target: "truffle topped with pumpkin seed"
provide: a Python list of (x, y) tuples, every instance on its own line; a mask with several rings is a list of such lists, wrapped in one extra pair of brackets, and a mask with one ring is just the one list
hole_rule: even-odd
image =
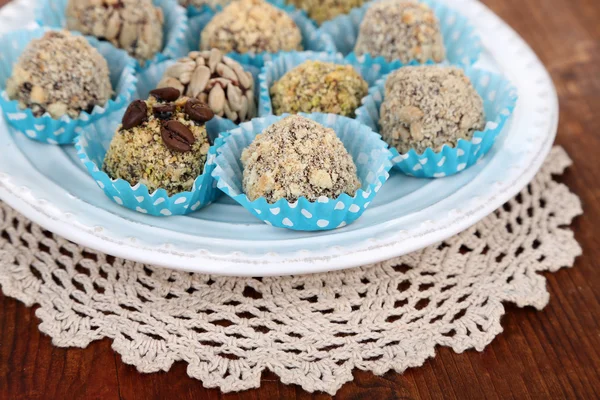
[(223, 11), (214, 16), (201, 33), (201, 50), (219, 49), (225, 52), (254, 53), (302, 50), (302, 38), (300, 30), (292, 18), (282, 10), (262, 0), (237, 0), (225, 7)]
[(153, 5), (152, 0), (69, 0), (66, 10), (67, 28), (111, 42), (115, 46), (126, 51), (141, 63), (153, 58), (155, 54), (161, 51), (163, 44), (163, 27), (164, 19), (162, 9)]
[(213, 49), (209, 51), (192, 51), (185, 57), (178, 60), (165, 71), (158, 87), (175, 87), (188, 97), (195, 98), (208, 105), (216, 115), (229, 119), (236, 123), (247, 121), (256, 116), (256, 104), (254, 94), (254, 80), (252, 74), (244, 69), (238, 62), (226, 56), (219, 49)]
[(129, 105), (122, 119), (122, 124), (114, 135), (104, 161), (103, 169), (113, 179), (123, 179), (134, 185), (140, 183), (146, 185), (150, 193), (158, 189), (165, 189), (169, 195), (191, 190), (195, 179), (202, 174), (210, 145), (208, 135), (204, 124), (213, 117), (212, 110), (198, 100), (180, 96), (179, 90), (171, 87), (152, 90), (148, 100), (136, 100)]

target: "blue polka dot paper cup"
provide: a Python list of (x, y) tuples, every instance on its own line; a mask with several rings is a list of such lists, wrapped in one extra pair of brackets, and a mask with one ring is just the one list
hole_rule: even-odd
[(382, 77), (388, 73), (403, 66), (399, 61), (387, 62), (381, 57), (373, 58), (369, 55), (357, 57), (353, 54), (345, 58), (341, 54), (337, 54), (310, 52), (294, 52), (284, 54), (271, 61), (267, 61), (259, 76), (259, 116), (274, 115), (270, 94), (270, 89), (273, 84), (284, 76), (289, 71), (308, 60), (313, 60), (353, 66), (368, 84), (370, 88)]
[(357, 166), (357, 173), (362, 186), (353, 197), (345, 193), (334, 199), (322, 197), (313, 203), (303, 196), (292, 204), (283, 198), (271, 205), (263, 197), (251, 202), (243, 191), (242, 183), (243, 177), (243, 167), (240, 160), (242, 151), (254, 140), (255, 136), (277, 121), (288, 115), (263, 117), (241, 124), (239, 128), (223, 134), (218, 140), (216, 164), (213, 174), (220, 189), (244, 207), (252, 214), (269, 225), (277, 227), (303, 231), (329, 230), (345, 226), (353, 222), (363, 214), (389, 176), (391, 154), (387, 149), (387, 145), (371, 129), (355, 120), (337, 115), (316, 113), (310, 114), (299, 113), (327, 127), (333, 128)]
[[(270, 0), (269, 3), (285, 11), (294, 21), (300, 30), (302, 37), (302, 45), (304, 50), (316, 52), (336, 53), (336, 48), (332, 39), (327, 33), (317, 30), (315, 22), (309, 19), (303, 10), (299, 10), (290, 5), (286, 5), (282, 0)], [(188, 33), (188, 47), (194, 50), (200, 49), (200, 41), (201, 33), (205, 27), (216, 14), (217, 12), (205, 7), (203, 13), (190, 19), (190, 27)], [(230, 52), (229, 56), (242, 64), (254, 67), (260, 69), (264, 66), (265, 62), (273, 59), (282, 54), (286, 54), (287, 52), (270, 53), (266, 52), (254, 54), (252, 53), (242, 53)]]
[[(181, 57), (189, 52), (186, 36), (188, 29), (188, 19), (186, 11), (183, 7), (178, 4), (177, 0), (153, 0), (154, 5), (161, 8), (164, 16), (163, 35), (163, 49), (152, 58), (141, 63), (136, 60), (136, 66), (138, 70), (144, 69), (153, 64), (158, 63), (167, 59), (175, 59)], [(36, 20), (40, 25), (58, 28), (66, 28), (66, 9), (69, 0), (39, 0), (35, 13)]]
[[(485, 130), (475, 132), (471, 140), (459, 139), (456, 147), (444, 146), (441, 151), (435, 151), (429, 147), (421, 155), (411, 149), (408, 153), (401, 154), (394, 148), (390, 149), (393, 155), (394, 168), (407, 175), (422, 178), (440, 178), (453, 175), (473, 165), (483, 157), (491, 148), (515, 108), (518, 96), (516, 88), (507, 80), (499, 75), (479, 69), (468, 68), (464, 71), (470, 79), (474, 87), (483, 100), (486, 122)], [(379, 120), (380, 107), (384, 100), (386, 76), (377, 82), (376, 86), (371, 88), (368, 96), (363, 99), (363, 105), (357, 111), (357, 119), (377, 132), (380, 132)]]
[[(106, 196), (114, 202), (129, 209), (145, 214), (159, 216), (184, 215), (198, 210), (214, 201), (221, 194), (216, 185), (216, 181), (212, 178), (211, 174), (215, 167), (216, 145), (211, 146), (208, 153), (203, 173), (195, 179), (192, 190), (169, 196), (164, 188), (150, 193), (147, 186), (139, 183), (133, 186), (128, 182), (122, 179), (111, 179), (102, 169), (103, 162), (113, 136), (121, 122), (124, 110), (109, 118), (90, 125), (76, 138), (75, 147), (79, 158), (97, 184), (104, 192)], [(213, 119), (205, 125), (210, 136), (218, 136), (218, 132), (223, 132), (236, 126), (229, 121), (221, 119)]]
[[(481, 52), (481, 41), (474, 28), (464, 16), (440, 2), (432, 0), (419, 0), (432, 8), (439, 21), (446, 50), (446, 59), (450, 64), (462, 66), (470, 66), (478, 60)], [(333, 40), (338, 51), (345, 55), (352, 53), (356, 44), (360, 27), (367, 10), (374, 2), (369, 2), (361, 7), (353, 9), (349, 14), (341, 15), (329, 21), (324, 22), (319, 29), (319, 31), (329, 34)]]
[(24, 109), (20, 108), (18, 101), (9, 99), (5, 89), (7, 80), (11, 76), (14, 65), (28, 44), (34, 39), (42, 37), (50, 28), (33, 27), (35, 28), (15, 31), (6, 34), (0, 37), (0, 86), (2, 90), (0, 97), (0, 104), (6, 120), (10, 125), (31, 139), (50, 144), (71, 144), (79, 132), (88, 125), (96, 121), (109, 116), (124, 107), (134, 95), (136, 89), (135, 62), (126, 52), (117, 49), (107, 43), (99, 41), (93, 38), (87, 38), (91, 45), (96, 48), (107, 61), (109, 68), (111, 83), (114, 93), (111, 99), (103, 106), (96, 105), (90, 113), (82, 111), (78, 117), (74, 119), (66, 115), (56, 119), (52, 118), (48, 112), (40, 117), (35, 117), (29, 108)]

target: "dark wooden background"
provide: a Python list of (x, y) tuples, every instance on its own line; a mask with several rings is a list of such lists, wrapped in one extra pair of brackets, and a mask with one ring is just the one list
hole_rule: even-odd
[[(582, 198), (585, 214), (572, 225), (585, 254), (577, 260), (574, 268), (547, 275), (551, 303), (541, 312), (509, 306), (502, 322), (505, 331), (482, 352), (470, 351), (458, 355), (448, 348), (439, 348), (437, 356), (420, 367), (402, 374), (390, 373), (380, 376), (360, 371), (354, 373), (355, 380), (346, 384), (338, 393), (338, 399), (443, 398), (600, 398), (600, 269), (600, 183), (600, 68), (600, 0), (482, 0), (517, 30), (534, 49), (550, 71), (559, 93), (561, 109), (557, 143), (565, 147), (575, 163), (561, 180)], [(263, 373), (261, 389), (225, 395), (216, 390), (203, 388), (200, 382), (187, 377), (184, 363), (176, 363), (169, 373), (139, 374), (134, 367), (124, 364), (112, 350), (110, 340), (97, 341), (85, 349), (66, 349), (53, 347), (49, 337), (40, 334), (34, 310), (0, 294), (0, 399), (50, 399), (54, 398), (143, 399), (155, 398), (202, 399), (327, 399), (329, 395), (308, 393), (296, 386), (285, 386), (272, 372)]]

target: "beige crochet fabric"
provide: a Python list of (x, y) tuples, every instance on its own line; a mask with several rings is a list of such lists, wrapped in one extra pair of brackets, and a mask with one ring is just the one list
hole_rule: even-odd
[(352, 370), (356, 368), (382, 374), (391, 369), (400, 372), (420, 365), (429, 357), (435, 357), (435, 345), (450, 346), (458, 353), (470, 348), (481, 350), (503, 331), (499, 321), (504, 312), (503, 301), (542, 309), (550, 298), (541, 271), (554, 271), (572, 264), (581, 251), (570, 230), (564, 229), (581, 210), (580, 201), (566, 186), (553, 181), (551, 174), (560, 174), (571, 162), (562, 149), (556, 147), (532, 183), (517, 197), (473, 227), (444, 242), (406, 256), (375, 265), (323, 274), (275, 278), (231, 278), (178, 272), (118, 259), (76, 245), (39, 228), (0, 201), (0, 284), (4, 293), (29, 305), (40, 304), (35, 314), (41, 319), (40, 330), (52, 337), (54, 345), (86, 347), (93, 340), (109, 337), (114, 340), (113, 349), (142, 372), (167, 371), (176, 360), (188, 362), (188, 375), (200, 379), (205, 386), (233, 392), (260, 386), (261, 372), (267, 368), (279, 375), (284, 383), (301, 385), (305, 390), (334, 393), (346, 382), (353, 379)]

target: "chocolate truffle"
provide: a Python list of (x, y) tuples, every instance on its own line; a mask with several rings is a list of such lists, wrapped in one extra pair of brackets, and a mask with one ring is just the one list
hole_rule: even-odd
[(380, 126), (383, 139), (401, 153), (405, 153), (412, 149), (421, 154), (429, 147), (438, 153), (444, 145), (455, 147), (459, 139), (471, 140), (475, 131), (484, 129), (486, 123), (482, 99), (462, 70), (454, 67), (430, 66), (403, 67), (391, 74), (386, 81), (384, 99), (380, 111)]
[(185, 7), (192, 6), (197, 8), (201, 8), (202, 6), (206, 5), (213, 9), (215, 9), (219, 6), (223, 7), (229, 4), (232, 0), (179, 0), (180, 4)]
[(103, 169), (113, 179), (121, 178), (133, 185), (140, 183), (146, 185), (150, 193), (160, 188), (165, 189), (169, 195), (191, 190), (195, 179), (202, 174), (210, 145), (204, 123), (211, 119), (213, 114), (208, 107), (197, 100), (184, 97), (179, 98), (179, 91), (172, 88), (163, 88), (152, 92), (147, 101), (137, 100), (131, 103), (124, 114), (122, 124), (114, 135), (104, 161)]
[(445, 59), (445, 50), (438, 20), (433, 12), (427, 5), (419, 3), (413, 0), (384, 0), (374, 3), (368, 9), (360, 26), (357, 42), (355, 46), (355, 52), (360, 55), (367, 53), (376, 56), (382, 56), (389, 61), (397, 59), (405, 63), (415, 60), (422, 63), (432, 60), (439, 63)]
[(304, 112), (309, 113), (313, 112), (332, 113), (350, 117), (354, 117), (355, 110), (360, 106), (362, 98), (367, 95), (368, 85), (358, 72), (350, 65), (341, 65), (329, 62), (308, 60), (289, 71), (271, 87), (270, 91), (273, 108), (275, 114)]
[(353, 196), (360, 186), (355, 164), (333, 129), (327, 128), (305, 117), (294, 115), (284, 118), (265, 129), (242, 153), (241, 160), (244, 166), (243, 177), (243, 187), (246, 194), (251, 201), (264, 197), (268, 203), (274, 203), (283, 198), (290, 202), (294, 202), (302, 196), (313, 202), (320, 197), (336, 198), (343, 193)]
[(11, 77), (7, 80), (6, 88), (9, 98), (18, 101), (21, 108), (30, 108), (34, 116), (39, 117), (48, 112), (54, 119), (66, 115), (72, 118), (78, 117), (81, 111), (91, 112), (96, 105), (103, 106), (112, 95), (112, 90), (107, 62), (100, 53), (81, 36), (73, 35), (67, 31), (48, 31), (44, 36), (29, 43), (15, 65)]
[(214, 16), (201, 33), (201, 50), (219, 49), (224, 52), (253, 53), (302, 50), (302, 38), (300, 30), (292, 18), (283, 11), (262, 0), (238, 0), (225, 7), (222, 12)]
[(223, 55), (220, 50), (214, 49), (210, 51), (191, 51), (188, 56), (180, 59), (165, 71), (157, 87), (175, 87), (187, 96), (198, 99), (209, 105), (216, 115), (224, 116), (236, 123), (247, 121), (256, 116), (256, 107), (254, 95), (254, 81), (251, 73), (244, 70), (240, 64), (232, 59)]
[(68, 29), (79, 31), (86, 35), (94, 36), (102, 40), (107, 40), (115, 46), (125, 50), (133, 57), (142, 63), (146, 60), (152, 59), (156, 53), (161, 52), (163, 41), (163, 14), (161, 9), (153, 5), (152, 0), (69, 0), (66, 11)]
[(369, 0), (291, 0), (290, 2), (296, 6), (297, 8), (305, 10), (309, 16), (319, 24), (332, 19), (339, 15), (349, 13), (354, 8), (360, 7)]

